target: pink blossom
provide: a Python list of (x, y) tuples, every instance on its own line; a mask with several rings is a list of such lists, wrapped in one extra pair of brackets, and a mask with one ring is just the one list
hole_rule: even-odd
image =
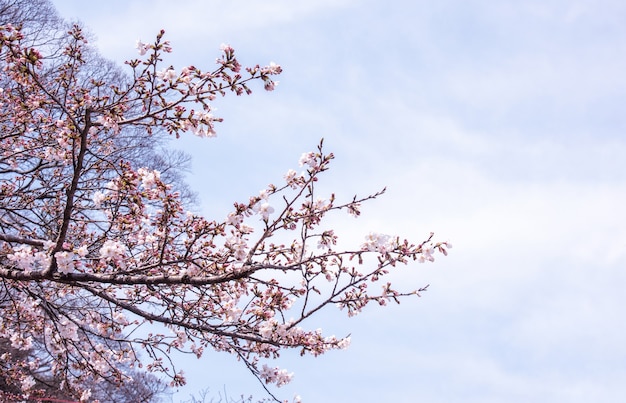
[(8, 259), (16, 264), (18, 268), (28, 273), (48, 267), (50, 263), (50, 257), (46, 252), (36, 251), (31, 247), (27, 245), (21, 245), (13, 250), (13, 253), (9, 253), (7, 256)]
[(395, 245), (395, 240), (388, 235), (375, 233), (376, 232), (370, 232), (366, 237), (366, 242), (362, 246), (363, 250), (379, 252), (380, 253), (385, 253), (389, 252), (394, 249)]
[(83, 257), (83, 258), (87, 256), (88, 252), (88, 249), (86, 245), (83, 245), (78, 248), (77, 248), (75, 252), (78, 256)]
[(135, 46), (138, 51), (139, 54), (143, 56), (144, 55), (145, 55), (147, 51), (150, 47), (149, 45), (145, 44), (140, 40), (137, 40), (136, 42), (136, 46)]
[(11, 347), (16, 349), (25, 351), (29, 350), (32, 346), (32, 342), (33, 340), (31, 336), (24, 338), (22, 334), (18, 333), (14, 333), (10, 338), (11, 343)]
[(32, 247), (26, 245), (22, 245), (14, 248), (13, 253), (8, 254), (7, 258), (17, 264), (18, 267), (23, 270), (29, 272), (35, 269), (35, 262)]
[(78, 328), (76, 324), (68, 319), (65, 318), (61, 320), (59, 328), (60, 336), (65, 339), (74, 341), (78, 341)]
[(333, 245), (336, 245), (337, 241), (337, 237), (334, 232), (334, 230), (327, 230), (322, 233), (319, 237), (318, 246), (317, 244), (318, 249), (325, 248), (330, 248), (332, 244)]
[(118, 134), (120, 129), (117, 121), (113, 119), (113, 118), (109, 116), (105, 116), (101, 115), (96, 118), (96, 122), (106, 128), (112, 129), (113, 133)]
[(230, 225), (237, 226), (243, 222), (243, 216), (240, 215), (232, 212), (228, 214), (226, 221), (226, 223)]
[(284, 178), (289, 186), (294, 189), (298, 187), (299, 187), (298, 180), (303, 178), (294, 170), (290, 168), (284, 176)]
[(302, 166), (307, 165), (312, 168), (316, 168), (318, 166), (316, 158), (315, 153), (311, 152), (307, 152), (302, 154), (299, 160), (299, 165)]
[(238, 261), (243, 261), (247, 258), (248, 252), (248, 246), (245, 239), (239, 235), (238, 235), (227, 238), (226, 244), (233, 252), (233, 257)]
[(197, 136), (203, 138), (212, 138), (217, 136), (213, 126), (212, 121), (202, 123), (194, 122), (189, 122), (188, 128), (191, 128), (192, 132)]
[(254, 205), (253, 210), (253, 211), (262, 216), (263, 220), (267, 221), (269, 220), (269, 216), (275, 211), (274, 209), (269, 203), (265, 202), (259, 202)]
[(221, 50), (226, 53), (233, 53), (234, 51), (234, 50), (230, 45), (222, 43), (220, 46), (220, 50)]
[(326, 210), (330, 205), (330, 201), (322, 198), (318, 197), (314, 203), (313, 204), (313, 209), (320, 211)]
[(122, 244), (120, 242), (111, 240), (106, 240), (102, 246), (99, 251), (100, 257), (106, 260), (116, 259), (124, 256), (125, 254)]
[(355, 203), (350, 203), (347, 207), (348, 213), (354, 217), (356, 218), (357, 217), (361, 214), (360, 209), (361, 206), (360, 203), (359, 203), (353, 202)]
[(92, 199), (96, 207), (100, 207), (103, 201), (105, 201), (107, 197), (106, 193), (101, 191), (98, 191), (94, 192)]
[(170, 81), (170, 82), (176, 79), (177, 77), (176, 71), (170, 68), (168, 69), (164, 69), (156, 73), (157, 78), (161, 79), (163, 81)]
[(419, 258), (419, 262), (423, 262), (428, 261), (433, 262), (435, 259), (433, 255), (435, 251), (435, 247), (432, 243), (429, 243), (422, 245), (421, 252), (421, 254)]
[(271, 339), (277, 324), (275, 320), (271, 319), (262, 323), (259, 327), (259, 333), (262, 337), (267, 339)]
[(62, 273), (70, 273), (75, 270), (74, 261), (75, 257), (74, 253), (69, 252), (65, 251), (55, 252), (55, 258), (57, 263), (58, 271)]
[(35, 379), (31, 376), (27, 376), (21, 380), (21, 386), (24, 391), (28, 391), (29, 390), (36, 384)]
[(259, 376), (267, 383), (276, 383), (276, 386), (279, 387), (284, 385), (290, 382), (293, 376), (293, 373), (288, 373), (285, 369), (281, 369), (277, 367), (271, 368), (264, 364), (260, 372)]
[(88, 390), (83, 391), (80, 397), (80, 401), (83, 402), (88, 402), (92, 394), (90, 389), (86, 389)]
[(275, 88), (279, 83), (279, 81), (275, 81), (267, 79), (264, 84), (264, 89), (268, 91), (273, 91)]
[(112, 319), (118, 324), (125, 326), (129, 324), (129, 322), (126, 317), (122, 312), (114, 312), (112, 316)]
[(137, 172), (140, 177), (142, 182), (142, 186), (147, 190), (154, 188), (160, 179), (160, 172), (156, 170), (149, 170), (145, 168), (139, 168)]
[(282, 71), (282, 67), (274, 62), (270, 62), (270, 64), (266, 67), (265, 67), (263, 71), (264, 73), (273, 74), (280, 74)]
[(351, 337), (345, 337), (338, 342), (337, 346), (341, 349), (346, 349), (350, 346), (351, 342)]

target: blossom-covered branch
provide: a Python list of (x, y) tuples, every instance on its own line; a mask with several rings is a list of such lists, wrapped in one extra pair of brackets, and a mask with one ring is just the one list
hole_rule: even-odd
[[(153, 44), (136, 43), (140, 58), (126, 62), (132, 71), (130, 79), (110, 82), (92, 77), (85, 69), (86, 40), (79, 27), (70, 30), (68, 43), (54, 71), (44, 69), (48, 58), (37, 50), (22, 46), (23, 34), (12, 26), (0, 27), (0, 54), (7, 85), (0, 92), (1, 155), (0, 165), (0, 337), (10, 338), (17, 349), (37, 347), (51, 363), (50, 371), (67, 380), (65, 388), (80, 391), (86, 380), (126, 381), (117, 363), (140, 367), (139, 351), (148, 355), (147, 370), (168, 373), (174, 385), (184, 384), (184, 378), (169, 359), (172, 348), (201, 356), (206, 348), (229, 352), (240, 358), (257, 378), (280, 387), (291, 379), (290, 373), (262, 362), (292, 348), (317, 356), (329, 350), (345, 348), (350, 340), (306, 328), (307, 318), (333, 304), (353, 316), (371, 302), (382, 305), (425, 290), (400, 290), (381, 280), (398, 264), (433, 261), (435, 252), (447, 253), (448, 242), (435, 242), (431, 233), (419, 244), (393, 236), (372, 233), (351, 250), (336, 250), (339, 231), (325, 226), (330, 214), (360, 215), (361, 205), (381, 195), (384, 191), (340, 201), (334, 194), (319, 198), (316, 185), (335, 157), (322, 147), (300, 156), (300, 172), (290, 169), (279, 184), (273, 184), (243, 202), (237, 202), (228, 216), (213, 221), (189, 211), (178, 191), (157, 172), (124, 157), (134, 143), (124, 136), (148, 137), (164, 131), (177, 137), (187, 132), (213, 138), (218, 117), (212, 116), (211, 101), (227, 93), (250, 94), (252, 82), (260, 80), (266, 90), (274, 90), (281, 67), (275, 64), (242, 69), (231, 47), (223, 44), (216, 68), (206, 73), (195, 67), (162, 67), (162, 55), (172, 51), (161, 31)], [(18, 365), (2, 369), (13, 382), (32, 386), (28, 372)], [(162, 327), (145, 337), (133, 336), (138, 328), (157, 323)], [(371, 286), (379, 281), (382, 285), (376, 292)]]

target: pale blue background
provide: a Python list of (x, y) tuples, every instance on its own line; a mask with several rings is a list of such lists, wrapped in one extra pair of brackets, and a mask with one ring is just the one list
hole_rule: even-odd
[[(312, 150), (322, 136), (338, 160), (327, 178), (327, 188), (346, 198), (388, 186), (388, 195), (365, 208), (363, 219), (336, 221), (347, 243), (358, 244), (369, 229), (421, 239), (431, 231), (455, 244), (450, 256), (435, 263), (402, 269), (398, 279), (409, 288), (432, 284), (424, 297), (348, 319), (331, 310), (310, 325), (340, 335), (352, 333), (352, 348), (315, 359), (287, 355), (277, 363), (296, 373), (292, 384), (276, 392), (286, 399), (297, 393), (307, 402), (626, 402), (625, 291), (626, 225), (626, 2), (618, 1), (354, 1), (350, 0), (286, 1), (109, 1), (55, 0), (63, 17), (80, 19), (92, 30), (103, 55), (120, 62), (136, 55), (135, 40), (149, 41), (163, 27), (175, 50), (168, 62), (178, 69), (189, 64), (211, 69), (222, 41), (236, 48), (243, 64), (277, 62), (285, 68), (276, 92), (266, 94), (261, 88), (251, 97), (220, 99), (217, 113), (226, 119), (214, 140), (185, 139), (173, 144), (194, 154), (192, 185), (200, 191), (202, 211), (210, 217), (223, 218), (235, 200), (244, 200), (297, 165), (301, 152)], [(263, 397), (262, 389), (231, 356), (208, 354), (201, 360), (180, 361), (191, 382), (173, 397), (176, 402), (205, 387)]]

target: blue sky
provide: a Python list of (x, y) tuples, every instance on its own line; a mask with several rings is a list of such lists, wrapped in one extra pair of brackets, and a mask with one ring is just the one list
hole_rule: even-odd
[[(82, 20), (93, 32), (103, 55), (119, 62), (135, 56), (135, 40), (149, 41), (163, 27), (175, 50), (169, 62), (178, 68), (190, 64), (211, 68), (223, 42), (234, 46), (243, 64), (278, 62), (285, 69), (276, 92), (266, 93), (260, 88), (251, 97), (219, 99), (216, 112), (224, 118), (215, 140), (185, 138), (173, 144), (194, 154), (192, 185), (200, 192), (202, 212), (211, 217), (224, 217), (235, 200), (244, 200), (297, 165), (301, 152), (312, 150), (321, 138), (338, 159), (326, 179), (327, 189), (349, 198), (388, 186), (388, 194), (366, 207), (362, 219), (336, 221), (346, 242), (358, 245), (369, 230), (393, 233), (419, 240), (431, 231), (454, 244), (451, 255), (432, 264), (402, 269), (395, 278), (410, 288), (431, 284), (423, 297), (350, 319), (329, 310), (312, 327), (321, 326), (330, 334), (352, 334), (351, 349), (310, 360), (287, 355), (277, 363), (296, 373), (292, 384), (278, 391), (285, 399), (299, 393), (305, 402), (617, 402), (626, 400), (625, 288), (626, 238), (626, 72), (626, 3), (618, 0), (570, 1), (329, 1), (108, 1), (54, 0), (63, 18)], [(203, 388), (263, 396), (262, 390), (234, 358), (210, 353), (200, 361), (183, 359), (190, 384), (173, 397), (176, 402)]]

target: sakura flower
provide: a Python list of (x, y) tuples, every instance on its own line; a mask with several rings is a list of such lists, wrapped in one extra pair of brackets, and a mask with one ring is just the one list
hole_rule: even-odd
[(337, 343), (337, 347), (341, 349), (347, 349), (350, 345), (351, 341), (351, 337), (347, 337), (342, 339)]
[(156, 73), (157, 78), (161, 79), (163, 81), (172, 81), (176, 79), (177, 77), (175, 70), (171, 69), (164, 69)]
[(137, 40), (136, 42), (136, 46), (135, 46), (141, 56), (145, 55), (148, 49), (149, 49), (149, 45), (145, 44), (140, 40)]
[(25, 351), (30, 349), (32, 346), (32, 342), (33, 340), (31, 336), (27, 338), (23, 338), (21, 333), (14, 333), (10, 338), (11, 343), (11, 347), (16, 349)]
[(27, 376), (21, 381), (21, 385), (22, 389), (26, 391), (31, 389), (35, 384), (36, 383), (33, 377), (31, 376)]
[(118, 134), (120, 129), (119, 128), (118, 123), (113, 118), (109, 116), (105, 116), (101, 115), (96, 120), (96, 122), (106, 128), (114, 130), (113, 131), (113, 133)]
[(318, 164), (317, 163), (314, 152), (310, 152), (306, 153), (303, 153), (300, 158), (299, 161), (299, 165), (302, 166), (307, 165), (312, 168), (316, 168)]
[(222, 43), (220, 46), (220, 50), (221, 50), (225, 53), (233, 53), (234, 51), (234, 50), (230, 45)]
[(202, 356), (204, 348), (202, 346), (198, 347), (195, 343), (191, 343), (190, 348), (191, 351), (195, 354), (197, 358), (200, 358)]
[(286, 370), (282, 369), (282, 370), (277, 367), (271, 368), (264, 364), (260, 372), (259, 376), (267, 383), (276, 383), (277, 387), (282, 386), (290, 382), (293, 376), (293, 373), (289, 374)]
[(80, 397), (80, 401), (82, 402), (86, 402), (90, 400), (91, 394), (92, 394), (90, 389), (86, 389), (88, 390), (83, 391)]
[(250, 234), (254, 232), (254, 228), (244, 224), (241, 224), (238, 229), (241, 234)]
[(298, 176), (297, 172), (295, 170), (291, 169), (287, 171), (287, 172), (284, 176), (284, 178), (289, 186), (294, 189), (298, 187), (298, 179), (301, 179), (301, 176)]
[(149, 170), (145, 168), (139, 168), (137, 172), (141, 178), (142, 184), (145, 189), (151, 189), (156, 186), (156, 182), (160, 180), (160, 172), (156, 170)]
[(15, 248), (12, 253), (7, 255), (8, 260), (15, 262), (17, 267), (27, 272), (33, 271), (35, 268), (35, 259), (34, 259), (32, 247), (26, 245), (22, 245)]
[(107, 240), (100, 249), (100, 257), (107, 260), (116, 259), (125, 255), (122, 245), (118, 241)]
[(74, 262), (75, 254), (70, 252), (64, 251), (61, 252), (57, 252), (54, 254), (57, 264), (58, 271), (61, 273), (70, 273), (75, 269)]
[(202, 138), (212, 138), (217, 136), (217, 134), (212, 123), (213, 122), (205, 122), (204, 126), (203, 124), (191, 123), (189, 126), (195, 135)]
[(259, 334), (264, 338), (268, 339), (272, 339), (272, 335), (273, 335), (276, 324), (276, 320), (272, 319), (271, 320), (265, 321), (259, 327)]
[(176, 340), (177, 338), (176, 344), (180, 346), (184, 345), (188, 340), (187, 334), (183, 331), (181, 330), (177, 330), (179, 331), (175, 331), (176, 335)]
[(234, 256), (235, 260), (239, 261), (243, 261), (247, 258), (248, 252), (248, 247), (245, 239), (241, 238), (241, 236), (233, 236), (226, 239), (226, 246), (230, 248), (234, 252)]
[(275, 81), (267, 79), (267, 80), (264, 81), (264, 89), (268, 91), (273, 91), (275, 88), (279, 83), (279, 81)]
[[(208, 124), (212, 123), (211, 122), (217, 121), (220, 119), (216, 119), (211, 112), (211, 110), (206, 110), (198, 113), (199, 120)], [(215, 110), (217, 109), (212, 109)]]
[(60, 323), (58, 328), (60, 336), (64, 339), (75, 341), (79, 340), (78, 339), (78, 328), (76, 324), (65, 317)]
[(435, 249), (431, 242), (428, 244), (423, 244), (421, 250), (421, 254), (418, 260), (421, 263), (428, 261), (433, 262), (435, 259), (433, 255), (435, 251)]
[[(50, 255), (46, 252), (41, 251), (35, 252), (32, 247), (24, 245), (14, 248), (13, 252), (7, 255), (8, 259), (16, 264), (17, 267), (28, 273), (44, 267), (48, 267), (50, 263)], [(44, 249), (47, 250), (54, 246), (54, 242), (46, 241), (44, 244)], [(48, 247), (51, 243), (52, 246)]]
[(241, 315), (242, 309), (237, 306), (237, 301), (238, 300), (226, 297), (223, 300), (222, 305), (224, 316), (224, 321), (227, 323), (232, 323), (236, 321)]
[(105, 186), (106, 189), (114, 192), (119, 190), (119, 188), (116, 182), (114, 181), (109, 181)]
[(256, 213), (260, 214), (265, 221), (269, 220), (269, 215), (273, 213), (274, 212), (274, 208), (266, 202), (261, 203), (260, 201), (259, 203), (255, 204), (254, 208), (253, 209)]
[(86, 245), (82, 245), (82, 246), (76, 249), (75, 253), (79, 256), (84, 258), (88, 253), (88, 249)]
[(282, 71), (282, 67), (274, 62), (270, 62), (270, 64), (264, 68), (264, 73), (273, 74), (280, 74)]
[(161, 49), (166, 53), (170, 53), (172, 52), (172, 48), (169, 41), (163, 41)]
[(45, 157), (47, 160), (54, 161), (62, 161), (65, 155), (64, 151), (61, 149), (51, 147), (47, 147), (44, 152)]
[(240, 215), (233, 212), (232, 212), (230, 213), (229, 213), (226, 220), (226, 224), (234, 226), (236, 226), (242, 223), (243, 221), (243, 216)]
[(68, 136), (63, 133), (60, 133), (62, 134), (58, 137), (57, 138), (57, 142), (61, 148), (66, 148), (70, 146), (70, 142)]
[(114, 321), (119, 324), (125, 326), (129, 324), (131, 322), (129, 322), (124, 314), (120, 312), (114, 312), (112, 316), (113, 321)]
[(318, 242), (317, 248), (319, 249), (324, 248), (330, 248), (332, 244), (333, 245), (336, 245), (337, 241), (337, 237), (334, 233), (334, 230), (327, 230), (322, 233)]
[(267, 201), (269, 197), (270, 193), (271, 192), (267, 189), (262, 189), (259, 193), (259, 197), (263, 200)]
[(328, 207), (330, 203), (329, 201), (322, 198), (317, 198), (315, 202), (313, 204), (313, 209), (321, 211), (322, 210), (326, 210)]
[(347, 206), (348, 212), (350, 215), (356, 218), (357, 217), (361, 214), (360, 209), (361, 206), (360, 203), (359, 203), (353, 202), (355, 203), (352, 203)]
[(362, 250), (373, 251), (381, 253), (387, 253), (394, 249), (394, 239), (387, 235), (370, 232), (366, 237), (366, 242), (362, 246)]

